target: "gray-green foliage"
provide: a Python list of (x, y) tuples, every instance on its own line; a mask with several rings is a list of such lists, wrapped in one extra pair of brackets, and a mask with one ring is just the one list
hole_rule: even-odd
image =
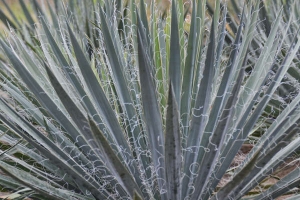
[[(10, 191), (17, 190), (22, 194), (14, 193), (16, 199), (30, 196), (39, 199), (193, 199), (273, 199), (290, 191), (300, 183), (298, 168), (269, 188), (260, 187), (260, 192), (251, 196), (247, 194), (299, 150), (300, 140), (298, 136), (300, 119), (299, 62), (298, 1), (244, 1), (231, 1), (231, 11), (227, 12), (227, 1), (216, 0), (214, 8), (209, 2), (192, 0), (192, 13), (185, 13), (182, 0), (174, 1), (166, 18), (162, 18), (160, 11), (155, 4), (145, 6), (143, 0), (111, 1), (107, 0), (89, 1), (56, 1), (51, 5), (33, 0), (32, 7), (36, 12), (35, 16), (28, 11), (28, 7), (20, 0), (26, 18), (25, 23), (19, 22), (12, 11), (9, 19), (0, 9), (0, 18), (10, 29), (0, 41), (2, 51), (0, 65), (1, 88), (6, 94), (0, 100), (0, 131), (1, 151), (0, 168), (6, 175), (0, 174), (0, 185)], [(230, 165), (244, 143), (253, 144), (252, 150), (238, 166)], [(218, 185), (221, 180), (229, 182), (220, 189)], [(191, 23), (184, 22), (186, 14), (191, 16)]]

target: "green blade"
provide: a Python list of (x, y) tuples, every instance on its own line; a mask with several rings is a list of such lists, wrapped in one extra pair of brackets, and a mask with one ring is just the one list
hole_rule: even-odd
[(88, 155), (88, 150), (84, 149), (86, 148), (86, 144), (82, 139), (81, 137), (77, 138), (80, 134), (77, 129), (61, 111), (57, 109), (57, 106), (52, 100), (44, 91), (40, 86), (34, 79), (26, 69), (26, 68), (11, 50), (6, 45), (1, 39), (1, 44), (5, 52), (15, 68), (16, 69), (23, 80), (29, 88), (35, 95), (38, 100), (54, 117), (65, 129), (70, 136), (72, 137), (74, 141), (77, 141), (79, 146), (84, 150), (86, 150), (86, 155)]
[[(241, 23), (238, 30), (235, 41), (233, 45), (233, 50), (230, 56), (230, 60), (228, 63), (222, 78), (219, 89), (218, 90), (217, 95), (212, 106), (212, 109), (210, 114), (209, 117), (208, 123), (205, 128), (205, 132), (208, 133), (212, 133), (214, 132), (221, 112), (224, 106), (227, 99), (226, 97), (226, 93), (227, 93), (231, 90), (230, 85), (230, 81), (234, 73), (237, 73), (234, 71), (234, 67), (236, 63), (237, 55), (239, 51), (239, 47), (241, 40), (243, 27), (244, 11), (243, 12), (241, 18)], [(202, 143), (205, 147), (208, 142), (208, 139), (204, 134), (203, 141), (200, 142)], [(240, 78), (241, 74), (238, 75), (240, 76), (234, 81), (237, 81), (239, 77)], [(246, 58), (245, 57), (244, 60), (244, 64), (246, 60)], [(243, 71), (241, 68), (239, 72)]]
[[(152, 154), (152, 159), (155, 169), (156, 174), (158, 179), (158, 184), (160, 189), (166, 189), (163, 183), (166, 180), (165, 175), (163, 168), (165, 165), (165, 160), (160, 156), (164, 154), (164, 136), (163, 132), (161, 115), (160, 110), (157, 99), (155, 84), (152, 77), (152, 69), (154, 69), (152, 62), (149, 58), (147, 53), (148, 51), (147, 41), (145, 41), (145, 37), (142, 26), (139, 22), (138, 25), (138, 54), (139, 70), (141, 90), (145, 124), (146, 124), (146, 128), (149, 139), (150, 150)], [(162, 194), (162, 198), (166, 200), (166, 194)]]
[[(254, 113), (253, 112), (249, 119), (247, 122), (248, 116), (248, 114), (242, 116), (241, 115), (239, 120), (236, 124), (236, 130), (233, 132), (232, 137), (227, 143), (227, 145), (222, 149), (222, 153), (219, 158), (223, 158), (221, 166), (217, 170), (216, 177), (219, 177), (214, 181), (213, 186), (217, 186), (217, 179), (223, 176), (223, 175), (230, 165), (230, 164), (243, 143), (244, 140), (248, 135), (263, 110), (263, 106), (264, 105), (260, 104), (262, 107), (257, 108)], [(243, 101), (243, 97), (239, 98), (239, 103), (236, 105), (244, 105), (242, 108), (247, 109), (245, 113), (249, 113), (253, 108), (253, 107), (257, 100), (259, 93), (257, 92), (252, 95), (253, 96), (251, 102), (245, 106), (245, 102)], [(263, 76), (261, 81), (259, 82), (263, 83), (263, 80), (267, 79), (266, 78), (266, 76), (261, 75)], [(277, 48), (276, 41), (274, 45), (272, 48), (273, 50)], [(238, 114), (236, 115), (239, 115), (239, 106), (237, 106), (237, 110)], [(250, 91), (259, 91), (259, 89), (253, 89)], [(278, 20), (277, 18), (277, 28), (278, 26), (279, 18)], [(274, 38), (270, 38), (270, 40), (274, 41)], [(246, 93), (244, 89), (241, 93)], [(243, 48), (241, 52), (245, 51)], [(268, 95), (266, 95), (266, 98), (268, 98)], [(244, 66), (242, 65), (237, 65), (240, 66)]]
[(175, 93), (173, 89), (171, 82), (169, 88), (168, 103), (166, 119), (166, 123), (165, 146), (165, 167), (167, 184), (168, 192), (167, 190), (168, 195), (168, 199), (176, 200), (180, 200), (181, 196), (181, 179), (180, 181), (181, 173), (181, 165), (182, 167), (181, 159), (182, 161), (181, 154), (181, 139), (179, 119), (179, 114), (175, 97)]
[(208, 186), (209, 179), (211, 176), (213, 171), (216, 166), (218, 157), (221, 151), (221, 145), (223, 145), (225, 137), (228, 131), (228, 128), (233, 121), (233, 118), (235, 110), (234, 104), (235, 105), (238, 99), (238, 95), (241, 87), (244, 76), (244, 69), (241, 69), (237, 80), (232, 90), (231, 96), (228, 99), (222, 111), (215, 129), (211, 135), (209, 139), (209, 145), (207, 146), (208, 152), (205, 152), (200, 164), (198, 176), (195, 182), (195, 187), (198, 189), (192, 194), (195, 198), (203, 193)]
[(109, 142), (117, 143), (119, 147), (123, 148), (127, 151), (120, 152), (125, 160), (132, 158), (131, 151), (128, 144), (126, 138), (125, 140), (124, 135), (119, 123), (106, 97), (104, 92), (91, 68), (89, 63), (84, 54), (71, 29), (67, 23), (70, 37), (76, 57), (79, 66), (90, 93), (97, 107), (101, 114), (103, 120), (107, 126), (110, 132), (109, 136), (113, 139)]
[[(100, 10), (101, 25), (104, 39), (106, 45), (108, 58), (109, 58), (110, 64), (115, 85), (118, 95), (119, 100), (121, 101), (121, 105), (124, 110), (126, 113), (129, 121), (137, 121), (137, 114), (134, 107), (133, 106), (134, 104), (132, 100), (130, 94), (128, 86), (127, 88), (128, 83), (125, 79), (124, 74), (125, 66), (122, 66), (122, 62), (120, 61), (122, 58), (120, 55), (120, 51), (118, 54), (116, 49), (120, 49), (122, 48), (115, 47), (108, 25), (103, 12), (104, 11)], [(133, 138), (135, 142), (138, 138), (141, 130), (138, 126), (133, 126), (131, 123), (130, 125), (131, 131), (129, 132), (133, 135), (128, 136)], [(141, 140), (140, 144), (143, 149), (145, 149), (145, 144)], [(135, 148), (139, 148), (139, 145), (135, 143), (134, 149)]]
[[(202, 77), (198, 91), (192, 118), (190, 131), (187, 140), (187, 148), (198, 147), (200, 146), (200, 142), (202, 142), (202, 137), (204, 137), (204, 129), (207, 122), (207, 117), (209, 110), (211, 98), (212, 90), (212, 84), (214, 76), (214, 71), (215, 71), (214, 67), (215, 53), (215, 40), (214, 27), (215, 26), (211, 25), (210, 38), (210, 42), (208, 46), (207, 55), (204, 68)], [(190, 165), (198, 160), (199, 153), (203, 150), (201, 148), (194, 153), (193, 151), (187, 151), (185, 156), (184, 167), (184, 172), (189, 177), (191, 173), (194, 173), (194, 167), (190, 168)], [(192, 182), (194, 180), (190, 179), (188, 182)], [(184, 185), (187, 185), (188, 183), (183, 182)], [(184, 196), (187, 194), (183, 194)]]
[(126, 168), (116, 155), (108, 142), (103, 134), (98, 128), (94, 121), (93, 120), (89, 118), (89, 125), (91, 128), (92, 133), (93, 137), (99, 148), (103, 152), (105, 157), (106, 165), (108, 165), (109, 169), (115, 172), (115, 178), (118, 179), (118, 183), (122, 185), (126, 189), (128, 194), (132, 197), (134, 196), (134, 191), (138, 192), (139, 195), (143, 195), (133, 177)]
[[(197, 33), (197, 24), (198, 24), (200, 20), (196, 17), (196, 6), (193, 6), (192, 16), (190, 29), (190, 33), (188, 38), (187, 55), (185, 60), (185, 64), (183, 72), (182, 88), (181, 101), (180, 109), (181, 121), (183, 128), (183, 135), (187, 136), (187, 130), (188, 132), (190, 114), (191, 102), (191, 96), (193, 84), (193, 79), (196, 61), (197, 47), (197, 42), (198, 44), (197, 38), (198, 40)], [(196, 5), (194, 0), (193, 1), (193, 5)]]
[(180, 43), (179, 32), (179, 28), (177, 16), (177, 7), (175, 2), (173, 2), (172, 5), (171, 27), (170, 51), (169, 72), (169, 74), (170, 80), (174, 88), (175, 100), (176, 98), (177, 105), (180, 105), (181, 89), (181, 69), (180, 50), (180, 46), (179, 41)]
[(95, 151), (96, 147), (96, 145), (92, 142), (94, 138), (93, 139), (91, 130), (85, 128), (88, 126), (88, 122), (84, 115), (81, 112), (73, 101), (64, 90), (57, 79), (48, 67), (46, 67), (46, 70), (52, 85), (58, 95), (59, 98), (75, 123), (79, 130), (80, 130), (81, 134), (79, 137), (81, 137), (83, 141), (87, 144), (89, 143), (90, 145), (89, 149), (89, 153), (91, 156), (90, 160), (91, 159), (93, 160), (95, 165), (100, 165), (103, 163), (97, 163), (97, 162), (101, 156), (101, 155), (98, 154), (100, 153)]
[(84, 89), (79, 81), (77, 76), (75, 76), (74, 71), (69, 67), (70, 65), (63, 54), (54, 38), (46, 24), (44, 20), (42, 19), (41, 21), (45, 34), (50, 45), (53, 53), (54, 53), (56, 58), (59, 62), (62, 69), (64, 70), (65, 74), (72, 84), (77, 91), (80, 97), (86, 97), (82, 100), (86, 108), (89, 112), (91, 116), (95, 116), (93, 118), (98, 124), (102, 124), (102, 121), (98, 114), (89, 97)]
[[(51, 142), (48, 138), (33, 127), (29, 123), (19, 116), (18, 117), (21, 121), (28, 129), (28, 131), (33, 132), (37, 135), (40, 142), (35, 141), (24, 132), (15, 127), (14, 125), (4, 118), (4, 117), (1, 113), (0, 117), (1, 121), (7, 125), (19, 135), (25, 139), (42, 154), (54, 163), (66, 173), (70, 175), (77, 184), (82, 186), (88, 190), (94, 195), (100, 197), (98, 198), (103, 198), (107, 197), (107, 194), (104, 194), (105, 192), (100, 193), (96, 188), (100, 185), (85, 171), (72, 159), (58, 147)], [(46, 149), (40, 144), (42, 144), (43, 144), (49, 147)], [(9, 108), (11, 112), (17, 115), (14, 111)], [(86, 177), (89, 177), (89, 181), (87, 181)], [(64, 162), (68, 160), (68, 163)]]
[(20, 182), (24, 185), (32, 189), (40, 194), (42, 194), (46, 197), (53, 199), (58, 200), (70, 199), (69, 194), (67, 194), (60, 190), (51, 186), (51, 185), (46, 182), (44, 182), (35, 177), (28, 173), (22, 170), (18, 170), (18, 169), (9, 165), (2, 161), (0, 161), (0, 167), (4, 172), (12, 177), (19, 182)]

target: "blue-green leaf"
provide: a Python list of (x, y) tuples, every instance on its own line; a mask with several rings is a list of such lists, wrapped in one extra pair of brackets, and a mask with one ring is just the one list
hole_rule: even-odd
[(177, 200), (181, 199), (181, 168), (182, 164), (181, 151), (181, 139), (179, 119), (179, 114), (176, 99), (171, 82), (169, 88), (168, 100), (168, 104), (166, 118), (166, 123), (165, 146), (165, 161), (166, 181), (168, 192), (167, 190), (168, 195), (168, 199)]

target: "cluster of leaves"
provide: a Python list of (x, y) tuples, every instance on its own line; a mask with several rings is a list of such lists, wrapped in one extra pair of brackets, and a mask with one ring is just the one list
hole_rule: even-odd
[[(239, 6), (235, 0), (230, 1), (232, 10), (227, 12), (228, 2), (217, 0), (213, 6), (210, 2), (193, 0), (191, 10), (184, 9), (182, 0), (173, 1), (170, 10), (163, 13), (153, 4), (146, 6), (143, 0), (112, 1), (108, 0), (86, 1), (76, 0), (58, 1), (45, 5), (35, 0), (31, 1), (35, 15), (29, 12), (28, 7), (20, 0), (20, 4), (26, 18), (25, 22), (19, 22), (4, 0), (3, 2), (11, 16), (6, 16), (0, 9), (0, 18), (7, 26), (10, 32), (0, 40), (1, 47), (0, 76), (1, 81), (0, 118), (1, 147), (0, 168), (5, 174), (0, 174), (0, 185), (9, 191), (16, 191), (13, 196), (19, 199), (26, 197), (34, 199), (220, 199), (273, 199), (294, 189), (300, 182), (298, 167), (269, 188), (260, 188), (259, 194), (246, 195), (254, 188), (267, 178), (282, 164), (299, 150), (300, 140), (298, 133), (300, 120), (299, 49), (298, 1), (249, 1)], [(253, 147), (251, 151), (239, 165), (232, 167), (232, 162), (244, 143), (250, 143)], [(228, 183), (220, 189), (218, 185), (224, 175), (231, 175)], [(295, 193), (290, 199), (299, 199)], [(190, 16), (191, 22), (185, 21)]]

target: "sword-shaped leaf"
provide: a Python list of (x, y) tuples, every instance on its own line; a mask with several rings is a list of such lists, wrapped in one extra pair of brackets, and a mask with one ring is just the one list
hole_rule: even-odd
[(174, 93), (177, 104), (178, 105), (180, 106), (181, 90), (181, 70), (180, 49), (180, 45), (179, 28), (177, 16), (177, 7), (176, 2), (175, 0), (172, 4), (171, 28), (170, 51), (169, 72), (169, 76), (174, 89)]
[[(142, 100), (146, 130), (148, 135), (149, 141), (149, 147), (152, 154), (152, 159), (155, 169), (160, 189), (166, 189), (163, 182), (166, 180), (165, 175), (163, 168), (165, 166), (165, 162), (163, 157), (164, 153), (164, 137), (162, 124), (162, 120), (160, 110), (157, 99), (156, 89), (153, 81), (152, 74), (152, 70), (154, 68), (147, 52), (149, 52), (149, 46), (147, 46), (147, 41), (145, 41), (145, 34), (142, 26), (139, 20), (138, 27), (138, 54), (139, 70)], [(166, 199), (165, 195), (164, 193), (162, 199)]]
[(89, 117), (89, 125), (91, 129), (93, 137), (95, 141), (94, 141), (98, 146), (101, 151), (104, 155), (104, 160), (109, 169), (117, 173), (115, 175), (119, 182), (126, 190), (128, 194), (132, 197), (134, 196), (134, 191), (135, 191), (139, 194), (137, 195), (142, 195), (142, 193), (139, 188), (133, 177), (120, 160), (116, 155), (108, 142), (103, 134), (98, 128), (94, 121)]
[(179, 112), (172, 85), (170, 82), (169, 88), (167, 113), (166, 116), (166, 123), (165, 146), (165, 161), (166, 181), (168, 192), (167, 190), (168, 195), (168, 199), (177, 200), (181, 199), (181, 170), (182, 166), (181, 145), (181, 139), (179, 119)]

